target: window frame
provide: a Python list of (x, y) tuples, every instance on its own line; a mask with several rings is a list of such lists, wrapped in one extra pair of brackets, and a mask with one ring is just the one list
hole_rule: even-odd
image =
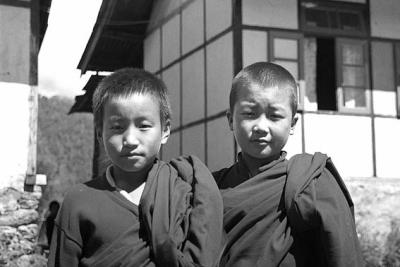
[[(371, 90), (370, 79), (369, 66), (370, 62), (369, 55), (369, 44), (367, 40), (358, 39), (342, 38), (335, 38), (336, 60), (336, 79), (337, 97), (336, 97), (338, 112), (348, 113), (371, 114)], [(342, 58), (342, 44), (351, 44), (362, 45), (363, 49), (364, 68), (365, 88), (365, 99), (366, 103), (365, 107), (346, 107), (344, 101), (344, 95), (345, 91), (343, 83), (343, 66), (344, 66)]]
[[(323, 34), (327, 34), (332, 35), (337, 34), (351, 36), (367, 37), (369, 33), (369, 27), (367, 9), (367, 5), (360, 3), (355, 3), (335, 2), (333, 3), (326, 1), (325, 2), (316, 0), (300, 0), (300, 18), (301, 28), (305, 31), (310, 33)], [(318, 10), (322, 12), (324, 11), (327, 13), (335, 14), (338, 26), (336, 28), (329, 25), (327, 27), (313, 26), (307, 25), (306, 14), (306, 10)], [(360, 30), (342, 29), (342, 23), (340, 19), (340, 14), (345, 13), (343, 12), (353, 14), (359, 18), (360, 26)], [(330, 23), (329, 17), (327, 20), (328, 24)], [(328, 14), (325, 15), (329, 16)]]
[[(298, 79), (296, 80), (297, 86), (297, 97), (298, 105), (297, 109), (303, 111), (304, 109), (305, 86), (304, 73), (304, 68), (303, 64), (304, 56), (303, 41), (304, 35), (300, 33), (289, 32), (277, 31), (270, 31), (268, 34), (268, 50), (267, 56), (270, 62), (282, 61), (291, 62), (296, 62), (298, 71)], [(297, 40), (297, 60), (277, 57), (274, 54), (274, 41), (276, 38), (280, 39)]]

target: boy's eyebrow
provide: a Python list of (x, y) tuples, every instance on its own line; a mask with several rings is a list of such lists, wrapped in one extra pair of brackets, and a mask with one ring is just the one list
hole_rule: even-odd
[(115, 121), (123, 119), (120, 117), (122, 116), (115, 115), (110, 116), (108, 119), (111, 121)]
[(256, 104), (255, 102), (247, 100), (244, 100), (240, 102), (240, 105), (243, 106), (255, 106)]

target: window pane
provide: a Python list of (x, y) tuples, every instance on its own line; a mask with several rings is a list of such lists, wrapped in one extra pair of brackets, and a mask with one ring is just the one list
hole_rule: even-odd
[(344, 89), (343, 87), (344, 95), (344, 99), (345, 107), (352, 108), (362, 107), (366, 107), (367, 106), (366, 95), (366, 91), (365, 89), (357, 88), (353, 88), (345, 87)]
[(338, 28), (338, 25), (337, 12), (333, 11), (328, 11), (329, 19), (330, 27), (334, 29)]
[(343, 66), (343, 85), (346, 86), (350, 86), (365, 87), (365, 76), (364, 67), (357, 67)]
[(363, 47), (362, 45), (352, 44), (343, 44), (342, 47), (342, 58), (343, 64), (361, 65), (364, 64), (363, 55)]
[(306, 23), (308, 26), (317, 27), (328, 27), (328, 17), (326, 11), (313, 9), (306, 9), (305, 12)]
[(289, 71), (293, 76), (296, 81), (298, 80), (298, 64), (297, 62), (285, 61), (276, 60), (272, 62), (280, 65)]
[(297, 40), (289, 39), (274, 38), (274, 56), (275, 58), (296, 59), (298, 58), (297, 44)]
[(353, 13), (349, 12), (341, 12), (339, 15), (341, 26), (342, 29), (345, 30), (357, 30), (357, 31), (361, 30), (360, 22), (360, 18), (358, 14)]

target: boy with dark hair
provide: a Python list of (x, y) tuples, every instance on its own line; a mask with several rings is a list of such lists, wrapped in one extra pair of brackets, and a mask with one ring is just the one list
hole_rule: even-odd
[(48, 266), (212, 266), (218, 257), (222, 230), (222, 201), (217, 185), (206, 167), (194, 156), (182, 157), (173, 160), (168, 164), (157, 159), (157, 155), (161, 145), (166, 143), (170, 133), (170, 110), (165, 84), (152, 74), (143, 70), (128, 68), (117, 71), (103, 79), (93, 95), (93, 109), (95, 125), (98, 140), (103, 144), (107, 155), (112, 163), (101, 177), (79, 185), (70, 190), (65, 197), (56, 220)]
[(223, 195), (224, 207), (224, 227), (227, 234), (227, 242), (220, 261), (221, 266), (237, 267), (258, 266), (363, 266), (356, 232), (351, 198), (343, 182), (330, 159), (322, 153), (296, 155), (289, 160), (285, 159), (286, 153), (282, 150), (294, 129), (297, 119), (296, 83), (291, 74), (281, 66), (272, 63), (258, 62), (245, 68), (234, 77), (230, 97), (230, 108), (227, 114), (229, 125), (241, 150), (236, 163), (213, 174)]

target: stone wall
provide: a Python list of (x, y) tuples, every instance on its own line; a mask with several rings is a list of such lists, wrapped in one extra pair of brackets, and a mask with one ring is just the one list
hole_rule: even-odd
[(46, 258), (40, 252), (37, 246), (38, 225), (39, 217), (37, 210), (39, 201), (41, 194), (40, 189), (32, 193), (19, 191), (11, 187), (0, 189), (0, 266), (18, 267), (31, 266), (46, 266)]
[(355, 178), (351, 179), (346, 179), (345, 182), (351, 194), (355, 207), (355, 215), (357, 230), (364, 255), (364, 257), (368, 264), (367, 266), (400, 266), (400, 179), (370, 178)]

